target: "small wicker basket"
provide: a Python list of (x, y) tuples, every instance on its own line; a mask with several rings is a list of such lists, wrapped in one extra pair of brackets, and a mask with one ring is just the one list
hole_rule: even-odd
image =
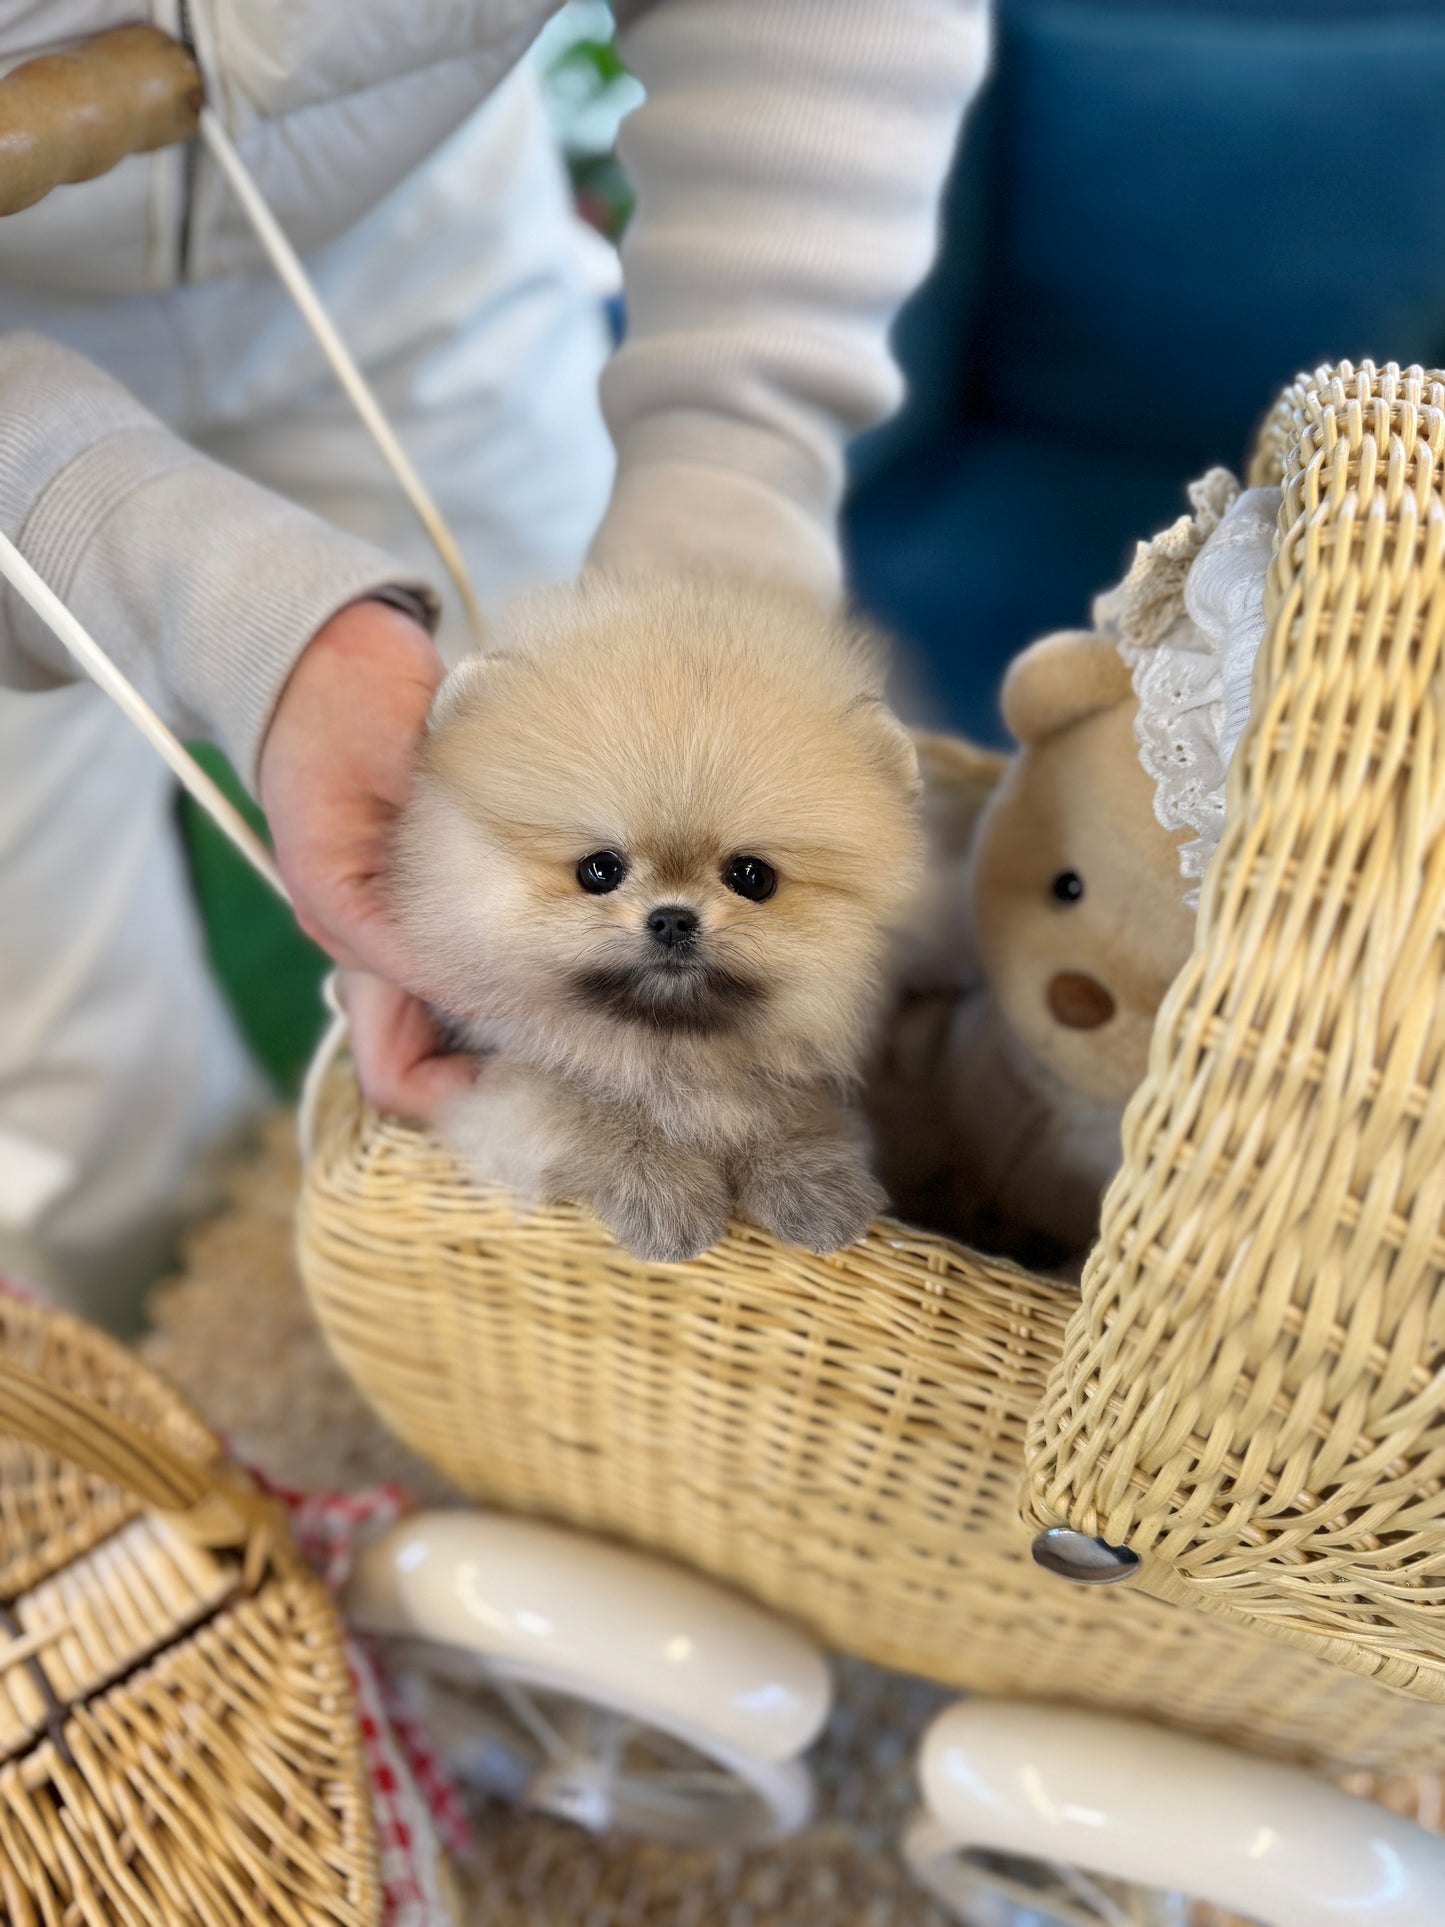
[(370, 1810), (348, 1670), (328, 1598), (295, 1553), (282, 1511), (258, 1494), (188, 1407), (112, 1340), (73, 1319), (0, 1295), (0, 1919), (19, 1927), (85, 1922), (87, 1927), (235, 1927), (281, 1922), (373, 1927), (382, 1915)]
[[(1445, 1082), (1445, 376), (1363, 363), (1303, 377), (1270, 418), (1253, 477), (1285, 486), (1251, 731), (1232, 771), (1228, 834), (1205, 886), (1194, 954), (1164, 1009), (1082, 1296), (887, 1221), (849, 1251), (817, 1259), (744, 1226), (686, 1268), (639, 1264), (574, 1208), (517, 1215), (503, 1196), (474, 1187), (432, 1138), (366, 1112), (344, 1066), (324, 1091), (303, 1201), (299, 1251), (306, 1285), (336, 1354), (389, 1425), (477, 1499), (563, 1519), (677, 1555), (798, 1617), (834, 1646), (977, 1690), (1135, 1709), (1180, 1726), (1329, 1767), (1426, 1767), (1445, 1759)], [(1140, 1553), (1136, 1583), (1106, 1592), (1072, 1588), (1031, 1565), (1020, 1490), (1034, 1525), (1067, 1524)]]

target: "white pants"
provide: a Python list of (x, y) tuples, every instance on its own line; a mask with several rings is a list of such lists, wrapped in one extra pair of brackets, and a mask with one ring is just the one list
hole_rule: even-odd
[[(109, 1323), (126, 1323), (181, 1219), (205, 1201), (216, 1154), (265, 1098), (208, 972), (175, 831), (171, 780), (152, 753), (88, 683), (42, 696), (0, 691), (0, 1272), (8, 1267)], [(596, 395), (606, 341), (599, 299), (611, 258), (574, 218), (531, 72), (515, 74), (424, 168), (308, 265), (331, 312), (457, 534), (485, 605), (528, 583), (573, 573), (605, 504), (613, 462)], [(412, 516), (279, 286), (259, 276), (100, 305), (58, 301), (0, 286), (0, 327), (32, 327), (79, 350), (122, 380), (156, 413), (208, 453), (394, 552), (446, 588)], [(450, 656), (465, 645), (453, 614), (441, 638)], [(245, 608), (236, 610), (237, 648), (245, 646)]]

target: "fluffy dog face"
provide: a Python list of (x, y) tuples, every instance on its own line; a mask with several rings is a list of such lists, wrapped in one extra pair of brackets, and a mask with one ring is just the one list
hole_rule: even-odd
[(648, 1059), (749, 1068), (783, 1078), (853, 1076), (878, 997), (886, 931), (912, 893), (918, 865), (913, 750), (880, 701), (878, 668), (863, 642), (794, 599), (740, 586), (597, 583), (522, 603), (498, 637), (496, 652), (457, 671), (440, 694), (398, 846), (398, 908), (418, 954), (432, 961), (434, 1000), (463, 1017), (503, 1022), (514, 1039), (554, 1063), (626, 1085)]

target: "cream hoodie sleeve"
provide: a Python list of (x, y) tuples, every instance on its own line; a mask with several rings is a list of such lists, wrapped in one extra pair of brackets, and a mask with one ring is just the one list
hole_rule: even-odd
[(648, 93), (624, 127), (620, 150), (637, 192), (637, 211), (624, 247), (627, 337), (603, 378), (603, 402), (621, 460), (612, 503), (595, 542), (594, 559), (612, 567), (747, 567), (832, 591), (841, 575), (835, 530), (846, 440), (896, 408), (902, 384), (887, 338), (899, 306), (924, 275), (935, 250), (940, 193), (965, 108), (983, 78), (989, 47), (988, 0), (660, 0), (623, 7), (623, 51)]
[[(429, 621), (437, 610), (431, 591), (392, 559), (201, 455), (158, 423), (122, 386), (77, 355), (35, 335), (0, 335), (0, 528), (172, 726), (183, 734), (214, 737), (250, 784), (266, 727), (291, 666), (317, 628), (348, 603), (373, 595), (406, 601)], [(25, 690), (77, 679), (80, 672), (51, 632), (6, 583), (0, 603), (0, 686)]]

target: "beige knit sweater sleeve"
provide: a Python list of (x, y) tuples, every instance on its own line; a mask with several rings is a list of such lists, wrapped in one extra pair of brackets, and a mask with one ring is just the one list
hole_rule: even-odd
[(934, 253), (940, 193), (966, 106), (982, 80), (989, 52), (988, 0), (656, 0), (644, 7), (621, 0), (624, 52), (648, 94), (623, 127), (620, 150), (637, 192), (637, 210), (624, 247), (627, 336), (603, 378), (603, 403), (621, 458), (613, 501), (594, 545), (595, 560), (616, 566), (746, 567), (831, 591), (840, 575), (835, 527), (846, 440), (896, 408), (902, 383), (887, 338), (899, 306), (924, 275)]
[[(431, 591), (394, 560), (199, 454), (156, 421), (124, 388), (81, 357), (36, 335), (0, 335), (0, 527), (167, 721), (182, 734), (218, 739), (245, 780), (253, 784), (259, 747), (289, 670), (315, 631), (345, 605), (369, 596), (405, 597), (430, 619), (437, 609)], [(33, 689), (78, 679), (79, 671), (51, 631), (6, 583), (0, 602), (0, 688)]]

